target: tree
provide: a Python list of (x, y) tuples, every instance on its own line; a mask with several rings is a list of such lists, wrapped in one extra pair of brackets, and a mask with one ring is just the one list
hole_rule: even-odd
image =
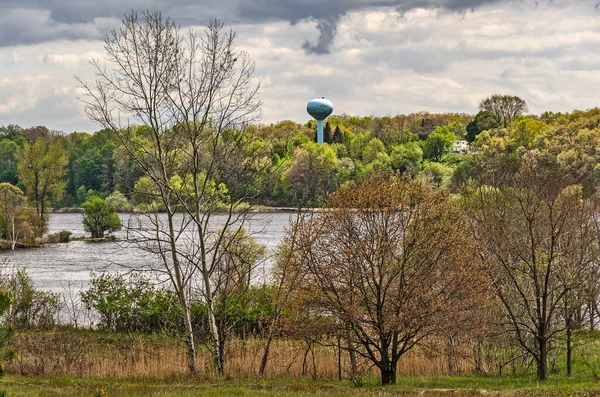
[(444, 154), (448, 153), (456, 137), (454, 133), (447, 127), (436, 127), (433, 132), (429, 135), (424, 143), (423, 153), (425, 158), (427, 158), (437, 162), (440, 162)]
[(19, 239), (31, 237), (33, 233), (29, 222), (33, 216), (32, 210), (27, 204), (25, 195), (19, 188), (8, 183), (0, 183), (0, 236), (8, 239), (11, 243), (11, 248), (14, 250)]
[(90, 232), (92, 238), (103, 238), (106, 232), (112, 233), (121, 229), (121, 222), (114, 206), (109, 204), (104, 199), (94, 196), (82, 204), (84, 211), (83, 222), (85, 231)]
[[(105, 40), (105, 48), (110, 68), (95, 62), (96, 84), (83, 83), (87, 115), (118, 141), (138, 169), (153, 186), (150, 190), (154, 199), (165, 212), (166, 222), (161, 221), (156, 210), (151, 208), (145, 215), (153, 228), (140, 228), (137, 234), (138, 242), (161, 259), (161, 268), (154, 269), (167, 275), (179, 300), (186, 337), (188, 366), (191, 373), (197, 373), (194, 335), (190, 315), (190, 288), (197, 285), (207, 308), (211, 351), (217, 372), (223, 373), (225, 364), (222, 354), (214, 297), (218, 287), (218, 253), (229, 230), (241, 227), (248, 216), (248, 208), (243, 202), (257, 194), (258, 179), (268, 173), (263, 171), (271, 165), (268, 147), (249, 134), (247, 126), (258, 119), (261, 104), (257, 97), (259, 87), (253, 76), (255, 67), (245, 52), (236, 49), (234, 31), (223, 32), (223, 23), (212, 19), (201, 39), (192, 31), (182, 35), (175, 23), (156, 12), (145, 12), (140, 20), (134, 12), (124, 18), (121, 30), (111, 32)], [(208, 225), (217, 211), (225, 214), (223, 228), (216, 231)], [(127, 119), (143, 127), (135, 129), (120, 122)], [(183, 213), (183, 220), (175, 220), (176, 212)]]
[(466, 219), (442, 191), (435, 190), (418, 180), (402, 177), (373, 176), (360, 185), (346, 184), (330, 196), (325, 204), (327, 210), (311, 218), (301, 219), (299, 224), (294, 226), (296, 243), (293, 262), (302, 276), (299, 284), (311, 305), (311, 312), (338, 320), (341, 330), (350, 329), (355, 343), (346, 348), (371, 361), (380, 370), (382, 384), (394, 384), (396, 380), (396, 368), (398, 360), (422, 339), (446, 326), (446, 319), (455, 317), (460, 312), (476, 307), (485, 287), (485, 279), (476, 259), (473, 243), (468, 235)]
[(466, 129), (467, 133), (465, 138), (470, 142), (474, 142), (476, 138), (481, 132), (499, 127), (499, 124), (497, 120), (490, 112), (480, 111), (475, 117), (475, 118), (468, 123)]
[(516, 341), (536, 362), (538, 379), (545, 380), (548, 374), (548, 360), (550, 344), (565, 328), (559, 324), (560, 309), (570, 293), (580, 288), (592, 271), (598, 247), (597, 234), (598, 205), (597, 197), (586, 198), (580, 185), (570, 183), (568, 178), (548, 161), (538, 150), (523, 153), (517, 173), (510, 173), (495, 186), (481, 186), (468, 194), (465, 201), (467, 210), (472, 220), (475, 237), (481, 244), (481, 254), (487, 263), (494, 289), (504, 309), (505, 326), (512, 331)]
[(362, 159), (365, 164), (371, 163), (375, 161), (379, 153), (384, 152), (385, 154), (385, 146), (378, 138), (372, 138), (364, 148), (362, 155)]
[(6, 126), (0, 126), (0, 138), (12, 140), (21, 135), (21, 131), (24, 129), (18, 125), (10, 124)]
[(124, 212), (131, 212), (133, 208), (131, 204), (123, 194), (119, 191), (115, 191), (109, 195), (106, 199), (107, 204), (114, 206), (117, 211)]
[(311, 205), (318, 205), (330, 191), (334, 190), (334, 176), (336, 171), (337, 159), (335, 152), (328, 146), (309, 143), (296, 149), (292, 156), (291, 163), (285, 174), (285, 180), (289, 183), (296, 195), (298, 201)]
[(342, 143), (343, 136), (340, 128), (337, 124), (333, 134), (332, 141), (334, 143), (338, 144)]
[(8, 140), (0, 141), (0, 182), (8, 182), (14, 185), (16, 185), (18, 181), (17, 162), (17, 154), (19, 150), (19, 146), (14, 141)]
[(331, 128), (329, 121), (328, 120), (325, 124), (323, 132), (324, 134), (324, 142), (330, 144), (334, 143), (333, 142), (333, 140)]
[(490, 97), (486, 98), (481, 101), (479, 107), (480, 111), (489, 113), (496, 121), (499, 126), (505, 128), (518, 116), (522, 114), (528, 110), (526, 102), (517, 96), (505, 95), (493, 95)]
[(31, 145), (27, 144), (18, 154), (18, 171), (20, 182), (25, 188), (25, 192), (36, 208), (38, 233), (43, 233), (46, 228), (46, 208), (50, 199), (57, 200), (61, 198), (65, 188), (65, 183), (63, 179), (67, 159), (64, 151), (59, 142), (51, 142), (46, 140), (38, 139)]
[(391, 164), (393, 169), (398, 171), (402, 174), (406, 174), (416, 176), (423, 159), (423, 151), (417, 142), (409, 142), (405, 144), (392, 146), (391, 155)]

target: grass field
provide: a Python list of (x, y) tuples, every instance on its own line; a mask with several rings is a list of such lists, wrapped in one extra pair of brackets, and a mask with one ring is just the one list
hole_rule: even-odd
[(600, 384), (591, 378), (568, 378), (560, 376), (551, 377), (547, 382), (538, 383), (530, 376), (513, 376), (501, 378), (494, 376), (464, 376), (412, 377), (400, 378), (396, 386), (382, 387), (376, 384), (376, 379), (369, 379), (365, 386), (358, 388), (348, 382), (300, 380), (249, 380), (215, 379), (208, 380), (176, 379), (162, 381), (121, 379), (117, 380), (58, 377), (33, 377), (8, 375), (1, 383), (8, 396), (183, 396), (480, 396), (600, 396)]

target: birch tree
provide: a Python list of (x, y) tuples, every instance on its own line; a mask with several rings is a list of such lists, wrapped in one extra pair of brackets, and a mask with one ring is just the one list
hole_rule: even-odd
[[(225, 365), (215, 313), (215, 301), (222, 278), (217, 277), (223, 250), (232, 231), (240, 229), (247, 218), (249, 207), (245, 204), (257, 191), (257, 185), (270, 163), (266, 155), (268, 149), (247, 132), (247, 126), (260, 118), (260, 104), (257, 96), (259, 85), (254, 76), (254, 66), (246, 53), (237, 49), (235, 43), (236, 34), (232, 31), (224, 31), (222, 22), (212, 19), (201, 36), (192, 31), (182, 33), (175, 23), (157, 12), (146, 12), (140, 17), (134, 12), (124, 18), (122, 29), (111, 32), (105, 39), (106, 65), (93, 60), (97, 80), (91, 84), (81, 81), (85, 93), (83, 99), (88, 117), (113, 133), (153, 187), (143, 193), (158, 206), (148, 208), (149, 229), (140, 223), (146, 247), (160, 258), (163, 272), (168, 276), (181, 304), (185, 326), (190, 372), (196, 373), (194, 334), (190, 318), (190, 295), (192, 287), (196, 286), (207, 306), (211, 349), (217, 371), (223, 374)], [(158, 216), (158, 208), (165, 211), (166, 222)], [(219, 228), (214, 227), (214, 216), (219, 213)]]

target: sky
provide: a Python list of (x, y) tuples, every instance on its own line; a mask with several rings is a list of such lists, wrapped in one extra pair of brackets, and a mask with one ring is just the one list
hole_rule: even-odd
[(312, 98), (324, 96), (333, 101), (335, 114), (390, 116), (422, 111), (476, 113), (480, 100), (493, 94), (517, 95), (527, 101), (530, 112), (586, 110), (600, 105), (600, 0), (218, 0), (0, 0), (0, 125), (17, 124), (26, 127), (40, 125), (67, 133), (78, 131), (94, 132), (100, 128), (86, 118), (79, 98), (81, 90), (75, 76), (93, 82), (91, 59), (104, 59), (103, 38), (112, 29), (119, 28), (123, 15), (131, 11), (158, 10), (183, 27), (201, 32), (209, 19), (217, 17), (237, 33), (237, 47), (247, 52), (256, 65), (256, 75), (261, 84), (262, 122), (266, 124), (288, 119), (303, 123), (307, 121), (306, 104)]

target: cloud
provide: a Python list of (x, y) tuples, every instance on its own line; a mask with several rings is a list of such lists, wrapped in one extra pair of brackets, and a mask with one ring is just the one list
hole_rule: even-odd
[[(600, 66), (594, 51), (600, 47), (600, 26), (594, 0), (567, 3), (554, 0), (551, 6), (543, 2), (537, 7), (521, 2), (503, 2), (476, 8), (459, 18), (453, 11), (466, 4), (458, 1), (453, 8), (414, 8), (404, 11), (383, 0), (373, 7), (360, 6), (372, 2), (346, 1), (314, 2), (317, 11), (290, 9), (285, 1), (247, 0), (240, 0), (236, 13), (229, 13), (227, 25), (238, 33), (237, 45), (255, 61), (261, 84), (263, 123), (289, 119), (304, 123), (309, 117), (305, 112), (306, 100), (324, 95), (333, 101), (336, 114), (375, 115), (391, 115), (421, 111), (442, 112), (450, 111), (475, 113), (480, 99), (495, 93), (516, 94), (526, 99), (532, 112), (582, 110), (598, 105), (598, 91), (592, 88), (600, 85)], [(77, 16), (63, 15), (62, 20), (48, 10), (41, 11), (31, 7), (11, 8), (12, 18), (35, 17), (28, 25), (14, 23), (13, 41), (19, 43), (19, 34), (28, 45), (0, 46), (0, 125), (14, 123), (25, 127), (38, 124), (65, 131), (95, 131), (98, 127), (87, 120), (77, 99), (77, 85), (73, 74), (91, 82), (95, 78), (86, 60), (103, 55), (102, 30), (118, 26), (116, 7), (110, 0), (103, 0), (111, 11), (100, 11), (101, 17), (94, 17), (95, 11)], [(221, 14), (222, 4), (213, 1), (211, 10), (182, 0), (173, 0), (168, 14), (185, 25), (197, 26), (202, 18)], [(335, 42), (328, 47), (319, 41), (315, 27), (321, 20), (335, 21)], [(268, 16), (255, 16), (263, 11), (259, 7), (270, 8)], [(306, 50), (323, 54), (307, 58)], [(147, 7), (156, 9), (157, 1), (149, 1)], [(297, 0), (298, 7), (310, 3), (306, 0)], [(5, 16), (0, 9), (0, 22)], [(325, 3), (344, 3), (337, 6)]]
[(204, 25), (208, 19), (216, 16), (228, 22), (254, 24), (282, 20), (293, 24), (307, 20), (314, 21), (319, 37), (314, 41), (305, 40), (301, 47), (309, 54), (325, 54), (329, 53), (337, 31), (338, 24), (341, 18), (351, 12), (389, 8), (403, 13), (416, 8), (423, 8), (464, 12), (486, 4), (491, 4), (503, 1), (508, 2), (515, 0), (346, 0), (334, 1), (312, 0), (223, 0), (216, 2), (209, 0), (81, 0), (74, 1), (53, 0), (3, 0), (0, 9), (0, 46), (38, 43), (57, 39), (98, 38), (104, 35), (115, 21), (132, 10), (158, 10), (175, 18), (177, 22), (186, 25)]

